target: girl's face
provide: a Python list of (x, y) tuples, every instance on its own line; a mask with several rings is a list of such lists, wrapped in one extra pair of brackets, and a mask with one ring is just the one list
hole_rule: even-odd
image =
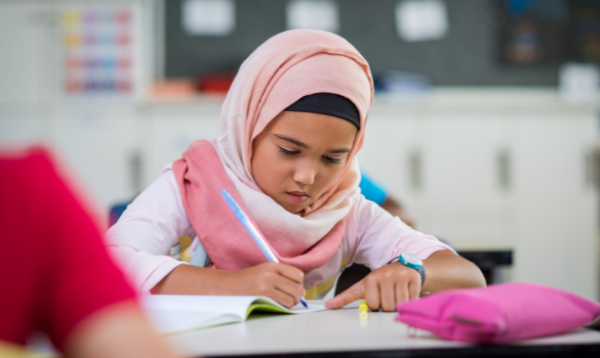
[(289, 212), (298, 213), (316, 201), (335, 180), (345, 167), (348, 155), (353, 145), (358, 131), (356, 127), (348, 121), (332, 116), (306, 112), (283, 111), (254, 139), (251, 166), (255, 181), (264, 192)]

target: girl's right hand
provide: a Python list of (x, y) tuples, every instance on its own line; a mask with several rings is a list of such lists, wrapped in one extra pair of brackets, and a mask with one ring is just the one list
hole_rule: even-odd
[(300, 303), (300, 298), (306, 294), (303, 285), (304, 273), (300, 270), (292, 266), (280, 263), (266, 262), (253, 267), (248, 268), (237, 271), (226, 271), (232, 275), (230, 276), (226, 288), (232, 295), (250, 295), (265, 296), (273, 299), (286, 307), (290, 308)]
[(231, 271), (211, 269), (188, 265), (179, 265), (159, 282), (150, 292), (154, 294), (184, 294), (207, 295), (249, 295), (266, 296), (278, 302), (284, 306), (290, 308), (299, 303), (305, 292), (303, 286), (304, 272), (292, 266), (280, 263), (266, 262), (256, 266), (236, 271)]

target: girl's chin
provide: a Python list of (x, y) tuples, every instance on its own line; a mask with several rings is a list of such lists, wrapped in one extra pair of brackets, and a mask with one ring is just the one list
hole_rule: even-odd
[(284, 200), (283, 202), (279, 202), (280, 205), (287, 211), (293, 214), (301, 214), (304, 209), (309, 206), (310, 202), (309, 203), (307, 199), (306, 204), (300, 205), (293, 203), (289, 200)]
[(301, 214), (303, 211), (308, 205), (291, 205), (287, 204), (289, 205), (283, 206), (283, 207), (285, 210), (293, 214)]

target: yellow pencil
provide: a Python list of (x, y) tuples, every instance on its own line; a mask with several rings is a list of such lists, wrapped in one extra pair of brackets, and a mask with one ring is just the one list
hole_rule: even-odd
[(368, 319), (369, 317), (368, 310), (369, 310), (367, 305), (365, 301), (362, 301), (359, 306), (359, 310), (360, 318), (363, 319)]

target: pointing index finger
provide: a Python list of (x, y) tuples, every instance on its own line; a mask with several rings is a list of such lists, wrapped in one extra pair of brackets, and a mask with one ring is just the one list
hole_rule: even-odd
[(340, 294), (325, 303), (325, 306), (329, 309), (334, 309), (341, 308), (346, 305), (357, 300), (364, 298), (364, 284), (362, 280), (361, 280)]

